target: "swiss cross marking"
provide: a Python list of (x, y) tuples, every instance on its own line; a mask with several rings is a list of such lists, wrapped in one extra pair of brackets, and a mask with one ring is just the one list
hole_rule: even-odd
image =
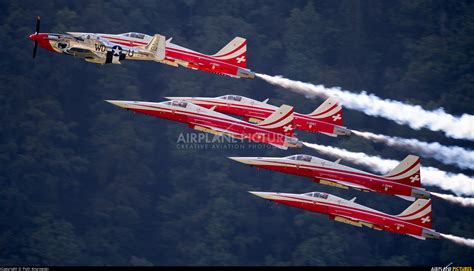
[(285, 133), (286, 132), (293, 130), (293, 128), (291, 124), (283, 127)]
[(342, 119), (341, 114), (337, 114), (337, 115), (332, 116), (334, 122), (335, 121)]
[(414, 183), (415, 181), (419, 181), (420, 180), (419, 175), (417, 175), (410, 177), (410, 179), (411, 181), (409, 182)]
[(241, 56), (241, 57), (236, 58), (237, 62), (238, 63), (245, 62), (246, 61), (245, 56)]

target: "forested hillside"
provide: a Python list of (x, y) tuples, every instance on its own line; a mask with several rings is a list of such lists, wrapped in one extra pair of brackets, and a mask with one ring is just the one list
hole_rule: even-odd
[[(32, 59), (33, 43), (27, 38), (34, 30), (36, 16), (41, 15), (41, 32), (85, 32), (108, 33), (140, 32), (174, 37), (172, 42), (203, 53), (214, 54), (235, 36), (247, 37), (248, 67), (253, 71), (357, 91), (365, 90), (380, 97), (420, 105), (427, 109), (443, 108), (453, 115), (474, 114), (474, 4), (470, 1), (377, 1), (373, 0), (311, 1), (201, 1), (187, 0), (165, 1), (126, 0), (114, 1), (12, 1), (0, 0), (0, 41), (2, 53), (0, 64), (0, 265), (419, 265), (440, 266), (473, 264), (474, 251), (443, 240), (424, 240), (333, 222), (323, 215), (270, 203), (250, 195), (247, 191), (270, 191), (296, 193), (323, 191), (349, 199), (357, 195), (357, 202), (388, 213), (398, 214), (410, 204), (400, 198), (322, 186), (307, 179), (253, 168), (231, 161), (228, 156), (283, 156), (305, 153), (329, 159), (308, 148), (285, 151), (259, 144), (243, 143), (243, 147), (214, 149), (178, 148), (178, 136), (196, 133), (185, 125), (125, 111), (103, 101), (109, 99), (163, 101), (166, 96), (211, 96), (237, 94), (279, 105), (285, 103), (295, 106), (296, 112), (309, 113), (323, 102), (270, 85), (259, 79), (238, 79), (150, 62), (124, 61), (122, 65), (98, 65), (39, 49), (36, 58)], [(423, 129), (417, 131), (381, 118), (369, 117), (358, 111), (345, 110), (345, 126), (353, 129), (474, 148), (473, 141), (449, 139), (444, 134)], [(474, 238), (474, 211), (434, 198), (433, 203), (433, 227), (440, 232)], [(300, 131), (297, 136), (303, 140), (400, 160), (409, 153), (355, 137), (337, 138)], [(421, 164), (473, 176), (472, 170), (463, 171), (431, 159), (423, 159)]]

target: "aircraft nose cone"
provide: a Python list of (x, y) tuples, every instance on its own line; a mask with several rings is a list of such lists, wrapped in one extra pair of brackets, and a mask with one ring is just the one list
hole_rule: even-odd
[(119, 107), (126, 108), (127, 108), (130, 103), (131, 102), (126, 101), (112, 100), (104, 100), (109, 103), (110, 103)]
[(247, 191), (250, 193), (258, 197), (271, 200), (272, 199), (274, 198), (275, 194), (276, 193), (270, 192), (261, 192), (251, 191)]
[(38, 38), (38, 34), (35, 33), (35, 34), (28, 35), (30, 36), (28, 38), (33, 41), (36, 41)]
[(228, 157), (229, 159), (242, 163), (251, 165), (254, 164), (254, 160), (253, 158), (245, 157)]

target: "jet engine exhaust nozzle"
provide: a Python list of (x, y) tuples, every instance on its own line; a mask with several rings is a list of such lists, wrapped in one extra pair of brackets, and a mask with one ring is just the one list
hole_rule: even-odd
[(255, 77), (255, 73), (247, 69), (239, 68), (238, 67), (237, 75), (238, 77), (245, 78), (254, 79)]

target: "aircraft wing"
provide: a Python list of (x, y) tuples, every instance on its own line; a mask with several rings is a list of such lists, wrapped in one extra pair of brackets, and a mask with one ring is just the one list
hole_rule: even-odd
[(103, 60), (103, 57), (99, 55), (95, 52), (93, 50), (76, 47), (73, 47), (66, 50), (64, 50), (64, 53), (79, 57), (85, 58), (86, 59), (99, 60)]
[[(220, 136), (230, 136), (237, 139), (244, 139), (245, 137), (241, 136), (243, 135), (229, 130), (215, 127), (209, 125), (193, 123), (191, 123), (193, 122), (189, 123), (189, 127), (196, 130), (213, 134)], [(288, 148), (287, 146), (275, 144), (273, 143), (267, 143), (281, 149), (287, 150)]]
[(359, 227), (366, 226), (366, 227), (375, 229), (379, 230), (383, 229), (383, 225), (374, 224), (373, 222), (368, 222), (370, 221), (363, 220), (356, 218), (350, 217), (352, 216), (343, 215), (337, 214), (339, 215), (332, 215), (331, 218), (336, 221), (348, 224)]
[(348, 187), (359, 190), (369, 191), (373, 191), (373, 189), (369, 188), (368, 187), (353, 183), (339, 180), (328, 178), (321, 178), (320, 181), (321, 184), (332, 185), (328, 183), (323, 182), (326, 181), (327, 179), (327, 181), (338, 184), (343, 186)]
[(206, 132), (220, 136), (228, 135), (236, 138), (242, 138), (241, 134), (236, 133), (225, 129), (214, 127), (209, 125), (194, 123), (189, 123), (190, 128), (194, 129), (199, 131)]
[(356, 189), (364, 190), (373, 191), (373, 190), (365, 186), (360, 185), (348, 182), (342, 181), (337, 180), (337, 182), (343, 185)]

